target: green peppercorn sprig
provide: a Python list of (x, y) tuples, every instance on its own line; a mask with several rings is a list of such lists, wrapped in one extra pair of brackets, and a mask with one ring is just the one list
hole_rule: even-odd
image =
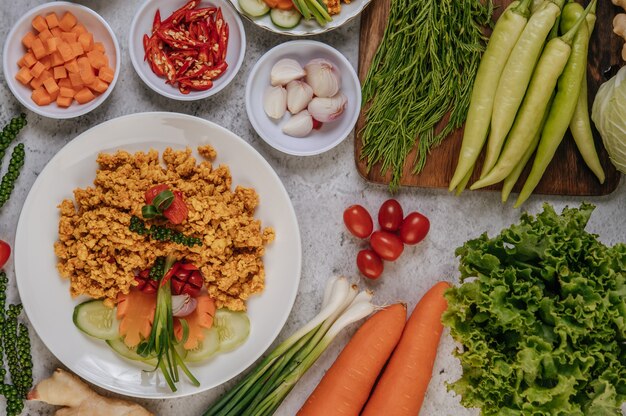
[(132, 216), (130, 221), (129, 230), (140, 235), (147, 235), (152, 239), (158, 241), (169, 241), (186, 246), (191, 248), (196, 245), (202, 246), (202, 240), (196, 237), (186, 236), (182, 233), (159, 225), (154, 225), (147, 227), (144, 222), (138, 216)]
[(26, 115), (23, 113), (18, 116), (14, 118), (5, 126), (0, 134), (0, 167), (6, 150), (22, 128), (27, 124)]
[(165, 265), (165, 257), (157, 257), (152, 267), (149, 272), (149, 277), (153, 280), (158, 281), (165, 273), (164, 269)]
[(19, 143), (13, 150), (10, 160), (8, 170), (4, 175), (0, 183), (0, 207), (2, 207), (8, 200), (14, 188), (15, 182), (19, 176), (22, 167), (24, 163), (25, 152), (23, 143)]
[[(8, 279), (4, 271), (0, 271), (0, 377), (0, 393), (6, 397), (6, 416), (17, 416), (22, 412), (26, 395), (32, 386), (32, 361), (30, 340), (27, 327), (18, 322), (18, 317), (22, 311), (22, 304), (9, 305), (8, 309), (5, 308)], [(11, 385), (5, 380), (6, 372), (3, 361), (5, 357), (11, 380)]]

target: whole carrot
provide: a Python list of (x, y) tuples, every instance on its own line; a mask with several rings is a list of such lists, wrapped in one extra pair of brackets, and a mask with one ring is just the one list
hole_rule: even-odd
[(441, 316), (448, 306), (443, 294), (451, 286), (445, 282), (439, 282), (430, 289), (417, 304), (406, 325), (399, 343), (363, 411), (360, 416), (379, 416), (383, 415), (404, 416), (416, 416), (419, 412), (431, 377), (438, 346), (443, 327), (441, 321)]
[(481, 174), (481, 178), (487, 175), (497, 161), (506, 138), (513, 124), (530, 82), (533, 75), (533, 70), (541, 54), (546, 39), (561, 11), (564, 0), (547, 0), (531, 16), (508, 59), (500, 77), (494, 100), (491, 121), (491, 129), (487, 143), (486, 157)]
[[(480, 63), (474, 83), (464, 130), (463, 140), (457, 167), (449, 186), (450, 192), (467, 178), (467, 172), (471, 170), (486, 140), (489, 127), (494, 98), (502, 70), (527, 22), (530, 14), (530, 0), (524, 0), (520, 2), (513, 2), (503, 13), (497, 21)], [(463, 191), (463, 185), (459, 191)]]
[[(501, 181), (508, 176), (519, 162), (530, 145), (539, 128), (552, 93), (568, 61), (571, 52), (573, 39), (584, 20), (584, 16), (578, 20), (575, 26), (562, 36), (552, 39), (547, 43), (535, 70), (532, 79), (521, 107), (518, 113), (506, 143), (497, 163), (489, 173), (471, 186), (472, 190), (491, 185)], [(597, 0), (593, 0), (592, 5)]]
[[(539, 182), (562, 140), (574, 113), (580, 93), (582, 82), (586, 73), (586, 59), (588, 51), (588, 28), (585, 20), (584, 10), (580, 4), (573, 2), (567, 4), (564, 9), (561, 24), (563, 31), (575, 30), (575, 24), (579, 25), (578, 30), (575, 34), (572, 44), (571, 52), (564, 70), (558, 81), (557, 92), (551, 107), (543, 129), (531, 171), (522, 189), (514, 206), (518, 207), (527, 200)], [(595, 0), (590, 4), (595, 4)]]
[(297, 416), (313, 416), (358, 415), (368, 398), (372, 388), (379, 374), (399, 340), (406, 321), (406, 306), (402, 304), (394, 304), (376, 313), (365, 322), (354, 335), (330, 368), (299, 411)]
[[(604, 183), (605, 179), (605, 174), (600, 162), (595, 146), (589, 115), (587, 89), (587, 80), (585, 76), (582, 82), (581, 88), (575, 112), (570, 123), (570, 130), (579, 151), (587, 165), (597, 177), (600, 183)], [(590, 37), (594, 29), (596, 18), (595, 11), (596, 5), (590, 11), (586, 18), (588, 29), (588, 36)]]

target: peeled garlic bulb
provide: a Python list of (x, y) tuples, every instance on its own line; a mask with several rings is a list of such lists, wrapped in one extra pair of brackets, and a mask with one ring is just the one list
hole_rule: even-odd
[(344, 111), (347, 100), (346, 96), (342, 93), (339, 93), (330, 98), (315, 97), (309, 104), (307, 108), (312, 117), (321, 122), (329, 122), (334, 120), (340, 116)]
[(291, 117), (284, 125), (282, 129), (284, 133), (290, 136), (295, 137), (304, 137), (312, 131), (313, 127), (313, 120), (310, 114), (307, 110), (304, 110)]
[(286, 88), (287, 92), (287, 108), (293, 115), (305, 109), (313, 97), (313, 91), (311, 87), (303, 81), (293, 80), (287, 84)]
[(325, 98), (332, 97), (338, 93), (340, 86), (340, 74), (336, 67), (330, 62), (324, 59), (318, 58), (319, 59), (314, 59), (305, 65), (306, 77), (306, 83), (312, 87), (315, 96)]
[(306, 75), (305, 71), (297, 61), (288, 58), (284, 58), (276, 62), (272, 68), (270, 74), (270, 81), (272, 86), (285, 85), (293, 80), (302, 78)]
[(276, 119), (282, 118), (286, 111), (287, 105), (287, 92), (285, 88), (281, 86), (277, 86), (273, 87), (269, 87), (266, 89), (263, 101), (263, 105), (265, 113), (271, 118)]

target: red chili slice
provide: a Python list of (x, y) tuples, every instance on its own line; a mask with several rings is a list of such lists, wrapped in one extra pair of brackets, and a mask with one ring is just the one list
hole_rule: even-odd
[(179, 191), (173, 191), (174, 195), (174, 199), (169, 207), (163, 211), (163, 215), (173, 224), (180, 224), (187, 218), (188, 214), (188, 209), (183, 199), (183, 194)]
[(154, 198), (162, 192), (169, 189), (169, 186), (166, 184), (160, 184), (155, 186), (154, 186), (147, 190), (144, 195), (145, 200), (146, 204), (151, 205), (154, 199)]

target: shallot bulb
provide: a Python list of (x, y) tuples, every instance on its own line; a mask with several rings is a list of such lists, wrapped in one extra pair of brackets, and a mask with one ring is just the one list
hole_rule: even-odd
[(268, 87), (265, 92), (263, 100), (263, 105), (265, 113), (271, 118), (276, 119), (282, 118), (286, 111), (287, 105), (287, 92), (285, 88), (281, 86), (276, 86), (272, 87)]
[(306, 83), (312, 87), (315, 96), (325, 98), (333, 97), (339, 92), (340, 84), (340, 74), (336, 67), (330, 62), (324, 59), (318, 58), (312, 60), (305, 65), (306, 77)]
[(302, 78), (307, 74), (298, 62), (293, 59), (285, 58), (276, 62), (272, 68), (270, 74), (270, 81), (272, 86), (284, 86), (293, 80)]
[(284, 133), (290, 136), (295, 137), (304, 137), (312, 131), (313, 127), (313, 120), (311, 116), (307, 110), (304, 110), (291, 117), (284, 125), (282, 129)]
[(291, 114), (296, 114), (305, 109), (313, 97), (313, 91), (311, 87), (303, 81), (293, 80), (287, 84), (286, 88), (287, 94), (287, 107)]
[(329, 122), (334, 120), (342, 114), (345, 108), (347, 101), (346, 97), (343, 93), (339, 93), (330, 98), (325, 98), (315, 97), (309, 104), (307, 108), (313, 118), (321, 122)]
[(179, 295), (171, 295), (172, 308), (172, 312), (173, 316), (178, 317), (184, 317), (190, 314), (196, 309), (197, 305), (197, 300), (188, 294), (183, 294)]

